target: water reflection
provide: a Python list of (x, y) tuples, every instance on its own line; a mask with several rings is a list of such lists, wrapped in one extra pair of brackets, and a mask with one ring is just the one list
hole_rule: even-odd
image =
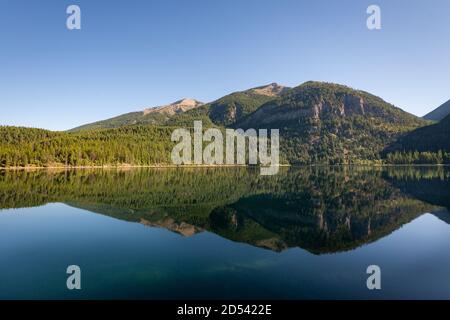
[(285, 168), (276, 176), (260, 176), (258, 170), (245, 168), (149, 169), (113, 170), (30, 171), (0, 171), (0, 209), (38, 206), (54, 202), (59, 202), (123, 220), (137, 222), (150, 226), (164, 228), (188, 237), (206, 230), (228, 239), (279, 252), (291, 247), (300, 247), (316, 254), (346, 251), (374, 241), (387, 235), (426, 212), (432, 212), (443, 221), (450, 222), (449, 213), (443, 207), (450, 208), (449, 170), (445, 167), (421, 168), (410, 167), (394, 168), (334, 167), (308, 167), (304, 168)]

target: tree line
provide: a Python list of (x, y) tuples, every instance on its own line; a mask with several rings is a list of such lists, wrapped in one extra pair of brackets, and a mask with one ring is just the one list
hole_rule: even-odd
[(387, 154), (386, 157), (385, 162), (389, 164), (450, 164), (450, 152), (445, 152), (441, 150), (437, 152), (433, 152), (425, 151), (427, 152), (411, 151), (399, 151)]
[(170, 163), (170, 154), (173, 144), (170, 139), (172, 129), (167, 127), (135, 126), (106, 130), (99, 130), (85, 131), (77, 133), (55, 132), (39, 129), (12, 127), (0, 127), (0, 135), (2, 139), (0, 146), (0, 167), (51, 166), (95, 166), (128, 164), (133, 165), (149, 165)]

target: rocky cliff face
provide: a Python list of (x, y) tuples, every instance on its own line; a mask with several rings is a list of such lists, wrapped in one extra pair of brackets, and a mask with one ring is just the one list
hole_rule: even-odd
[(345, 94), (341, 99), (343, 100), (334, 104), (322, 98), (318, 103), (313, 105), (311, 109), (307, 108), (305, 112), (304, 111), (305, 116), (310, 117), (314, 119), (320, 119), (322, 116), (331, 114), (342, 117), (354, 115), (356, 114), (361, 115), (365, 115), (365, 102), (363, 98), (359, 96), (350, 94)]
[(363, 98), (356, 95), (344, 95), (341, 102), (334, 103), (322, 98), (318, 102), (302, 108), (292, 108), (288, 105), (278, 105), (276, 100), (274, 103), (265, 105), (259, 109), (241, 123), (244, 127), (253, 122), (258, 122), (259, 126), (272, 123), (291, 121), (294, 121), (307, 118), (314, 120), (319, 120), (325, 116), (335, 116), (342, 117), (356, 115), (365, 115), (365, 111), (367, 106)]

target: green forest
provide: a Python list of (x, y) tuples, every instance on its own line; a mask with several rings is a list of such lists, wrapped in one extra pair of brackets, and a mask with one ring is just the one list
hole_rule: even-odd
[(437, 152), (430, 152), (408, 151), (388, 153), (385, 159), (386, 164), (450, 164), (450, 152), (444, 152), (441, 150)]
[(173, 128), (168, 127), (140, 126), (130, 126), (114, 129), (85, 131), (73, 133), (63, 132), (53, 132), (45, 130), (15, 127), (0, 127), (0, 135), (2, 139), (0, 146), (0, 165), (4, 167), (45, 166), (89, 166), (122, 165), (126, 164), (133, 165), (147, 165), (166, 164), (170, 163), (170, 154), (173, 144), (170, 139)]

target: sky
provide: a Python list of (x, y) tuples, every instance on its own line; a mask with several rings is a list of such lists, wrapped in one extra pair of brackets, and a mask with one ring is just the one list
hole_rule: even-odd
[[(145, 0), (44, 0), (40, 1), (0, 0), (0, 124), (66, 130), (80, 125), (148, 107), (167, 104), (186, 97), (208, 102), (230, 93), (274, 82), (295, 87), (308, 80), (335, 82), (370, 92), (411, 113), (422, 116), (450, 99), (450, 0), (369, 0), (304, 0)], [(381, 30), (369, 30), (366, 25), (367, 6), (377, 4), (381, 10)], [(74, 4), (81, 8), (81, 30), (70, 30), (66, 27), (67, 7)]]

